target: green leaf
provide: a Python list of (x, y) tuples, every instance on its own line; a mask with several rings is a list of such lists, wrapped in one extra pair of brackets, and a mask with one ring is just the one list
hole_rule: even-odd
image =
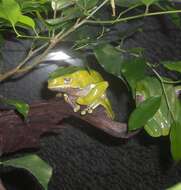
[(64, 0), (52, 0), (51, 3), (52, 9), (55, 10), (56, 9), (57, 10), (61, 10), (70, 6), (76, 3), (75, 2), (74, 0), (68, 0), (70, 1)]
[[(177, 121), (180, 117), (181, 114), (180, 109), (180, 104), (176, 94), (175, 89), (172, 84), (164, 84), (165, 91), (167, 96), (168, 102), (167, 102), (165, 97), (163, 94), (162, 87), (160, 82), (157, 78), (147, 77), (143, 80), (138, 82), (136, 88), (136, 94), (137, 96), (141, 96), (143, 100), (150, 98), (150, 97), (161, 96), (161, 102), (160, 106), (158, 110), (150, 120), (149, 118), (149, 120), (144, 127), (144, 128), (150, 136), (155, 137), (165, 136), (169, 134), (171, 126), (173, 122), (173, 118), (171, 112), (172, 112), (174, 116), (174, 120)], [(137, 105), (140, 102), (136, 102)], [(168, 103), (169, 105), (169, 110), (168, 107)]]
[(124, 76), (132, 89), (132, 91), (134, 91), (136, 87), (137, 82), (138, 82), (145, 78), (146, 74), (145, 76), (145, 71), (146, 67), (145, 60), (141, 58), (133, 58), (129, 60), (126, 60), (122, 65), (121, 72)]
[(36, 11), (41, 12), (45, 12), (45, 13), (49, 10), (51, 10), (50, 4), (48, 3), (50, 3), (49, 0), (37, 0), (39, 1), (33, 0), (16, 0), (16, 1), (20, 6), (22, 13), (29, 13), (31, 14)]
[(15, 28), (15, 24), (16, 26), (17, 22), (19, 22), (23, 24), (25, 24), (30, 27), (34, 29), (35, 28), (35, 24), (33, 20), (29, 17), (28, 16), (24, 16), (22, 15), (20, 7), (18, 3), (14, 0), (2, 0), (0, 3), (0, 10), (1, 10), (0, 14), (0, 18), (2, 18), (10, 22), (16, 32)]
[(35, 24), (33, 20), (29, 17), (27, 16), (21, 15), (19, 18), (18, 22), (19, 22), (28, 26), (34, 29), (35, 29)]
[(137, 82), (141, 80), (145, 77), (145, 70), (146, 66), (145, 61), (144, 59), (140, 58), (131, 57), (130, 59), (125, 58), (124, 54), (123, 53), (118, 51), (117, 49), (112, 46), (108, 44), (101, 44), (94, 49), (94, 53), (100, 65), (108, 72), (114, 75), (123, 80), (123, 75), (125, 79), (126, 79), (133, 91), (135, 87)]
[(85, 70), (85, 68), (83, 67), (70, 66), (66, 67), (60, 67), (53, 72), (51, 74), (50, 72), (49, 79), (53, 79), (66, 74), (70, 74), (76, 71), (81, 70)]
[(93, 8), (95, 5), (96, 7), (96, 3), (97, 4), (99, 0), (76, 0), (77, 7), (78, 5), (81, 9), (86, 10)]
[(145, 101), (140, 103), (137, 107), (132, 113), (129, 119), (129, 124), (128, 122), (129, 130), (134, 130), (143, 127), (147, 122), (150, 118), (152, 118), (157, 111), (160, 106), (161, 101), (161, 97), (151, 97), (145, 100)]
[(2, 100), (3, 102), (4, 103), (15, 107), (18, 112), (23, 115), (24, 118), (27, 118), (29, 111), (29, 105), (24, 102), (19, 100), (8, 99), (4, 99)]
[(12, 25), (15, 25), (17, 22), (21, 14), (21, 12), (20, 8), (18, 4), (15, 0), (2, 0), (2, 13), (4, 14), (4, 18), (10, 21)]
[(31, 154), (33, 155), (29, 155), (14, 159), (8, 160), (1, 163), (5, 166), (11, 166), (17, 168), (19, 168), (27, 170), (35, 177), (45, 190), (48, 190), (48, 184), (50, 179), (52, 175), (52, 168), (44, 161), (39, 157), (37, 155)]
[(114, 47), (109, 44), (102, 44), (100, 45), (99, 45), (94, 49), (94, 53), (100, 65), (108, 72), (122, 79), (121, 69), (121, 65), (123, 61), (123, 55), (118, 52)]
[(142, 3), (146, 5), (150, 5), (154, 3), (158, 2), (158, 0), (141, 0)]
[(67, 8), (62, 10), (62, 14), (61, 17), (53, 19), (48, 19), (46, 20), (47, 24), (52, 25), (59, 25), (63, 24), (67, 22), (67, 24), (68, 24), (72, 23), (70, 21), (79, 17), (83, 16), (83, 13), (80, 8), (75, 6), (76, 7), (71, 7), (71, 6)]
[(176, 71), (181, 73), (181, 61), (165, 61), (167, 62), (162, 62), (162, 63), (164, 66), (165, 67), (170, 70), (172, 71)]
[(170, 137), (171, 145), (171, 150), (172, 156), (175, 161), (177, 161), (181, 160), (181, 123), (177, 122), (175, 123), (173, 123), (171, 127)]
[(167, 190), (181, 190), (181, 183), (177, 183), (177, 184), (171, 187), (166, 189)]

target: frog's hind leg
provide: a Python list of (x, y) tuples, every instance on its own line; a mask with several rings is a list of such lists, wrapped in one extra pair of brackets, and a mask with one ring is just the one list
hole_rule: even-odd
[(112, 107), (108, 98), (107, 97), (101, 100), (103, 101), (100, 101), (100, 104), (105, 108), (107, 116), (112, 119), (116, 118), (115, 117), (115, 115), (112, 109)]
[(107, 116), (112, 119), (116, 118), (115, 117), (115, 115), (113, 111), (112, 110), (111, 104), (110, 103), (106, 96), (107, 95), (103, 95), (102, 97), (93, 103), (89, 105), (83, 110), (81, 112), (82, 115), (85, 115), (87, 113), (92, 113), (94, 109), (95, 109), (100, 105), (104, 107), (106, 111)]
[(68, 96), (67, 94), (63, 94), (64, 98), (65, 101), (72, 107), (74, 112), (76, 112), (80, 110), (80, 105), (76, 104), (75, 102), (75, 98), (72, 96)]

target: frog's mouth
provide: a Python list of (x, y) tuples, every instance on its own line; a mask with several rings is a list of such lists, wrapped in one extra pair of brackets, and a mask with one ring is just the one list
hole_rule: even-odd
[(70, 87), (72, 88), (68, 87), (62, 87), (64, 88), (58, 87), (50, 87), (52, 88), (48, 88), (52, 91), (59, 92), (68, 94), (72, 95), (76, 95), (80, 90), (79, 88), (74, 88)]

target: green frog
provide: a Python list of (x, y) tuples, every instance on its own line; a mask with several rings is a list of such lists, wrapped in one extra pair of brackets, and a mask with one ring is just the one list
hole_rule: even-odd
[[(109, 99), (107, 98), (106, 91), (109, 85), (107, 81), (104, 80), (100, 74), (96, 71), (91, 69), (92, 70), (80, 69), (82, 70), (77, 70), (71, 73), (61, 75), (54, 78), (48, 80), (48, 89), (58, 92), (57, 95), (59, 97), (63, 95), (65, 100), (68, 104), (70, 104), (74, 111), (75, 112), (79, 111), (80, 109), (82, 115), (84, 115), (88, 113), (92, 113), (94, 109), (98, 107), (100, 105), (104, 107), (109, 118), (114, 119), (114, 113), (111, 106)], [(81, 110), (81, 105), (86, 107), (85, 108)]]

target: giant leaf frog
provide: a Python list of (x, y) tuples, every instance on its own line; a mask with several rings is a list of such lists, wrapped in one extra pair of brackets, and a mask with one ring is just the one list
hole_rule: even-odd
[[(57, 95), (59, 97), (63, 95), (64, 96), (64, 100), (69, 104), (70, 104), (74, 111), (75, 112), (81, 110), (81, 114), (84, 115), (87, 113), (92, 113), (94, 109), (98, 107), (100, 105), (104, 107), (109, 118), (114, 119), (114, 113), (111, 106), (109, 99), (107, 97), (106, 92), (109, 85), (107, 81), (105, 81), (102, 77), (97, 71), (90, 69), (91, 70), (87, 70), (84, 68), (69, 73), (65, 73), (62, 75), (52, 78), (51, 77), (48, 81), (48, 89), (58, 92)], [(85, 106), (85, 108), (81, 109), (81, 106)]]

